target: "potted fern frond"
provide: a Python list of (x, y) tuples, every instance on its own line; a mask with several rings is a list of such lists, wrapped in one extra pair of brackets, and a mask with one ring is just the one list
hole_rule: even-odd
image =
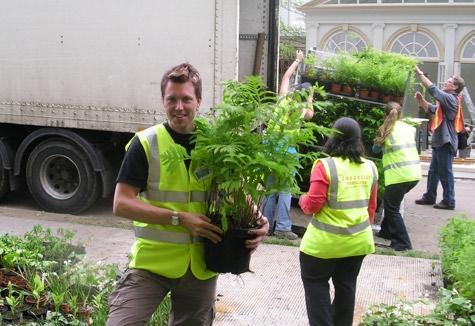
[[(238, 274), (249, 270), (249, 252), (244, 246), (248, 229), (258, 227), (259, 207), (264, 197), (277, 189), (286, 189), (292, 192), (300, 191), (292, 171), (298, 171), (302, 160), (315, 158), (316, 153), (292, 154), (287, 151), (288, 147), (316, 144), (316, 136), (327, 129), (310, 122), (304, 122), (300, 117), (303, 108), (308, 105), (305, 100), (306, 96), (305, 91), (296, 91), (284, 98), (278, 99), (274, 93), (266, 90), (260, 78), (251, 76), (245, 82), (229, 81), (224, 83), (223, 102), (215, 107), (209, 117), (195, 119), (195, 149), (188, 155), (183, 147), (166, 152), (163, 159), (172, 161), (190, 159), (197, 162), (211, 179), (211, 185), (207, 197), (207, 215), (213, 223), (224, 230), (223, 240), (217, 245), (205, 240), (205, 257), (208, 268), (217, 272), (230, 272)], [(237, 245), (226, 246), (233, 236), (240, 238)], [(271, 189), (266, 186), (270, 174), (274, 179)], [(241, 254), (246, 257), (239, 258)]]

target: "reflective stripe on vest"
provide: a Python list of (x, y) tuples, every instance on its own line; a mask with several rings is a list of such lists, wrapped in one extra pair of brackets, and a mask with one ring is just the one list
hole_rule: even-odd
[[(397, 121), (391, 133), (387, 139), (383, 148), (383, 171), (414, 165), (419, 165), (420, 163), (415, 142), (412, 138), (412, 127), (407, 126), (404, 122)], [(392, 154), (399, 150), (401, 153)], [(407, 129), (411, 127), (411, 130)]]
[(366, 229), (370, 224), (368, 219), (356, 225), (346, 228), (336, 226), (327, 224), (317, 220), (314, 217), (311, 221), (311, 223), (314, 227), (323, 231), (336, 234), (347, 235), (351, 235), (359, 232)]
[(154, 189), (148, 189), (146, 193), (141, 193), (142, 197), (152, 201), (181, 203), (196, 202), (206, 202), (207, 192), (201, 191), (182, 192), (176, 191), (162, 191)]
[(192, 238), (189, 234), (185, 233), (181, 233), (173, 231), (161, 230), (143, 227), (134, 226), (135, 237), (159, 242), (163, 242), (179, 244), (185, 244), (198, 243), (203, 242), (201, 238), (196, 236)]
[(411, 161), (406, 161), (394, 163), (391, 163), (384, 167), (383, 170), (384, 171), (395, 168), (412, 165), (419, 165), (420, 163), (420, 161), (418, 160), (413, 160)]
[(200, 202), (206, 202), (207, 192), (197, 191), (186, 192), (172, 191), (164, 191), (158, 190), (160, 181), (160, 161), (158, 144), (157, 129), (158, 125), (152, 128), (149, 128), (144, 131), (144, 135), (147, 140), (149, 148), (148, 151), (145, 151), (148, 157), (148, 181), (149, 186), (146, 192), (140, 193), (140, 196), (151, 201), (177, 203)]
[[(338, 175), (336, 166), (333, 158), (329, 157), (325, 159), (328, 165), (329, 170), (330, 174), (331, 180), (329, 188), (329, 197), (327, 201), (328, 207), (335, 209), (343, 209), (360, 208), (367, 207), (369, 203), (369, 199), (356, 200), (348, 201), (338, 201), (337, 197), (338, 191)], [(373, 187), (377, 181), (377, 173), (375, 170), (374, 165), (372, 165), (373, 181)]]
[(388, 138), (391, 147), (387, 149), (388, 148), (383, 147), (383, 153), (385, 154), (400, 150), (405, 149), (410, 149), (412, 148), (417, 149), (416, 144), (414, 143), (403, 144), (397, 145), (395, 140), (392, 134), (390, 134)]
[(160, 159), (158, 153), (159, 153), (158, 146), (157, 130), (158, 126), (154, 126), (156, 127), (146, 129), (145, 137), (149, 145), (149, 149), (147, 154), (151, 156), (148, 159), (149, 166), (148, 173), (148, 182), (151, 183), (156, 184), (158, 189), (158, 185), (160, 178), (160, 169), (153, 166), (150, 162), (156, 162), (156, 166), (160, 166)]

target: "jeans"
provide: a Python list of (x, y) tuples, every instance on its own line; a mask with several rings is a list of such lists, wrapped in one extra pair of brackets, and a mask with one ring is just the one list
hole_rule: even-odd
[(449, 142), (440, 147), (432, 149), (432, 157), (428, 174), (427, 183), (427, 188), (426, 193), (422, 196), (428, 201), (436, 203), (437, 193), (437, 188), (439, 180), (440, 180), (443, 190), (443, 202), (449, 206), (455, 207), (454, 177), (452, 168), (453, 160), (455, 154)]
[[(279, 192), (270, 195), (266, 197), (262, 211), (262, 214), (267, 217), (269, 221), (270, 231), (273, 231), (273, 227), (275, 222), (276, 222), (275, 230), (280, 231), (291, 231), (292, 222), (290, 216), (291, 194), (284, 192)], [(275, 205), (277, 200), (277, 206)]]
[(381, 229), (380, 233), (386, 238), (390, 238), (391, 242), (390, 246), (397, 250), (401, 250), (412, 249), (411, 242), (402, 217), (400, 213), (400, 206), (405, 194), (417, 185), (418, 181), (413, 181), (389, 185), (385, 187), (384, 197), (384, 218), (381, 224)]
[[(308, 319), (311, 326), (351, 326), (353, 321), (357, 278), (365, 255), (342, 258), (323, 259), (311, 256), (300, 251), (300, 258), (301, 276), (304, 287)], [(335, 295), (332, 303), (329, 288), (329, 283), (330, 277), (335, 289)]]

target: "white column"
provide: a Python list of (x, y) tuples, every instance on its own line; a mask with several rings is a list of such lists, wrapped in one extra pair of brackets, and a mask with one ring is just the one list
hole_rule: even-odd
[(372, 41), (374, 49), (383, 50), (384, 43), (383, 45), (384, 38), (383, 40), (384, 33), (384, 29), (385, 25), (384, 23), (374, 23), (373, 25), (372, 23), (373, 35), (373, 39)]
[(306, 39), (306, 49), (307, 51), (313, 48), (318, 49), (319, 43), (319, 24), (317, 23), (312, 23), (308, 25), (307, 24)]
[(444, 59), (446, 66), (446, 79), (454, 74), (455, 51), (455, 36), (457, 24), (443, 24), (444, 31), (445, 51), (444, 55)]

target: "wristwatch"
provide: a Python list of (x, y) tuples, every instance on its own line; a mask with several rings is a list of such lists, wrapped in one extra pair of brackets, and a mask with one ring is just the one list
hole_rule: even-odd
[(180, 223), (179, 222), (178, 212), (174, 211), (172, 213), (171, 220), (171, 224), (175, 226), (179, 226)]

